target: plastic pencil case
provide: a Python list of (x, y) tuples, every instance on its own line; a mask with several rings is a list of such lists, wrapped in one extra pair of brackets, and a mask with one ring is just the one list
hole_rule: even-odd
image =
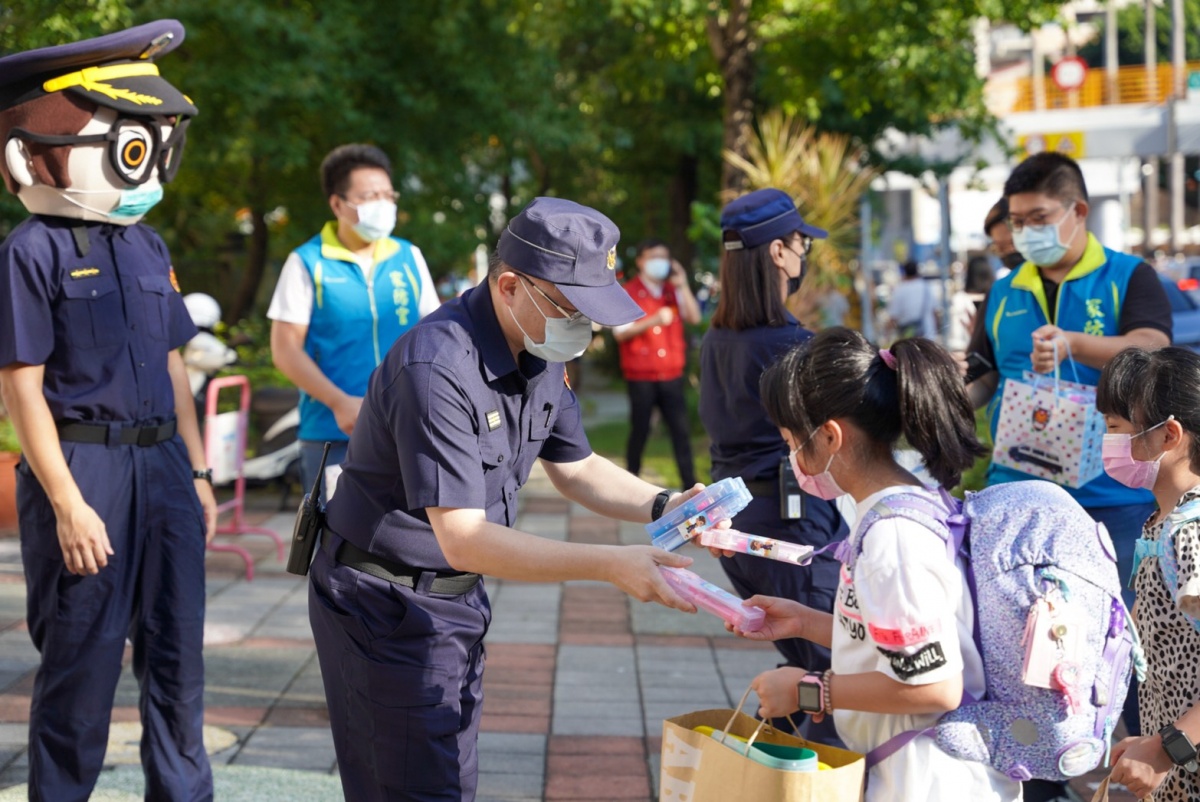
[(732, 477), (710, 485), (701, 493), (657, 520), (645, 526), (654, 546), (673, 552), (702, 531), (722, 521), (730, 520), (747, 506), (752, 498), (741, 477)]
[(764, 625), (765, 613), (760, 607), (743, 607), (741, 599), (719, 587), (704, 580), (693, 572), (683, 569), (659, 566), (660, 571), (671, 586), (679, 595), (699, 608), (719, 617), (739, 630), (745, 632), (756, 631)]
[(807, 565), (814, 551), (814, 547), (752, 535), (729, 529), (706, 529), (699, 534), (698, 539), (701, 545), (799, 565)]

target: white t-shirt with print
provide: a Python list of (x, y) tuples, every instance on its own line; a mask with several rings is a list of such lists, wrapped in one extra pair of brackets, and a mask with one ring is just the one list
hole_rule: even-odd
[[(982, 660), (972, 638), (974, 613), (962, 565), (950, 562), (944, 541), (930, 530), (904, 517), (882, 519), (871, 527), (851, 576), (846, 566), (842, 568), (835, 605), (832, 644), (832, 668), (837, 675), (879, 672), (895, 681), (911, 685), (932, 684), (962, 673), (965, 690), (978, 698), (985, 690)], [(921, 735), (869, 771), (866, 802), (943, 802), (1020, 800), (1022, 787), (984, 764), (956, 759), (939, 749), (931, 737)], [(892, 715), (841, 709), (834, 711), (835, 729), (850, 749), (866, 754), (902, 732), (927, 728), (936, 722), (938, 714)], [(858, 503), (857, 522), (881, 499), (899, 492), (919, 492), (940, 505), (938, 493), (913, 487), (893, 487), (877, 493)], [(856, 526), (851, 542), (857, 543), (862, 533)]]

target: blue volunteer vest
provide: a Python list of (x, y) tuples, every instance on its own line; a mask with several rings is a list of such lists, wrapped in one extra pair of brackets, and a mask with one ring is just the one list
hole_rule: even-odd
[[(988, 410), (991, 433), (994, 439), (1005, 386), (1009, 378), (1021, 380), (1024, 371), (1031, 370), (1032, 333), (1038, 328), (1050, 322), (1042, 281), (1037, 267), (1026, 261), (1021, 267), (995, 283), (988, 297), (985, 321), (1001, 381)], [(1054, 322), (1059, 328), (1099, 336), (1117, 336), (1120, 312), (1130, 277), (1143, 259), (1104, 248), (1090, 233), (1084, 255), (1062, 282), (1057, 295)], [(1103, 474), (1080, 488), (1063, 488), (1085, 508), (1147, 503), (1154, 499), (1150, 491), (1130, 489)], [(1096, 387), (1100, 370), (1064, 358), (1060, 376)], [(1030, 475), (992, 463), (987, 474), (987, 485), (1031, 479)]]
[[(376, 242), (372, 272), (367, 277), (350, 252), (337, 239), (335, 222), (328, 222), (321, 232), (295, 250), (313, 280), (313, 305), (304, 348), (324, 374), (340, 389), (353, 396), (365, 396), (370, 375), (396, 340), (418, 321), (421, 290), (420, 274), (409, 242), (392, 236)], [(300, 440), (343, 441), (349, 439), (338, 427), (332, 410), (302, 391), (300, 403)]]

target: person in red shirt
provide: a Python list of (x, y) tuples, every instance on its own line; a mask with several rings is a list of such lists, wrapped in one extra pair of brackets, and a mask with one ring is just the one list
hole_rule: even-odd
[(619, 348), (622, 371), (627, 383), (630, 402), (631, 427), (626, 452), (628, 471), (639, 474), (654, 406), (659, 408), (670, 435), (683, 489), (694, 486), (696, 479), (689, 434), (689, 421), (684, 394), (684, 371), (687, 349), (683, 324), (698, 324), (701, 317), (699, 306), (689, 286), (683, 266), (671, 257), (668, 246), (660, 240), (650, 239), (638, 244), (635, 260), (639, 275), (625, 284), (625, 289), (646, 314), (643, 318), (612, 330)]

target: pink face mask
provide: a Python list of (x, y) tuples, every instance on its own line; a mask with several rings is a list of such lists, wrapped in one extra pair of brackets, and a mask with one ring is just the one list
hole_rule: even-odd
[(810, 476), (806, 474), (799, 468), (796, 456), (802, 445), (789, 452), (789, 463), (798, 484), (805, 493), (824, 500), (833, 500), (845, 494), (829, 471), (835, 455), (831, 455), (825, 469), (822, 473)]
[(1174, 418), (1173, 414), (1165, 421), (1136, 434), (1105, 434), (1103, 438), (1102, 459), (1105, 471), (1108, 475), (1125, 486), (1136, 489), (1152, 489), (1158, 474), (1161, 461), (1166, 452), (1153, 461), (1138, 460), (1131, 455), (1132, 440), (1164, 425)]

